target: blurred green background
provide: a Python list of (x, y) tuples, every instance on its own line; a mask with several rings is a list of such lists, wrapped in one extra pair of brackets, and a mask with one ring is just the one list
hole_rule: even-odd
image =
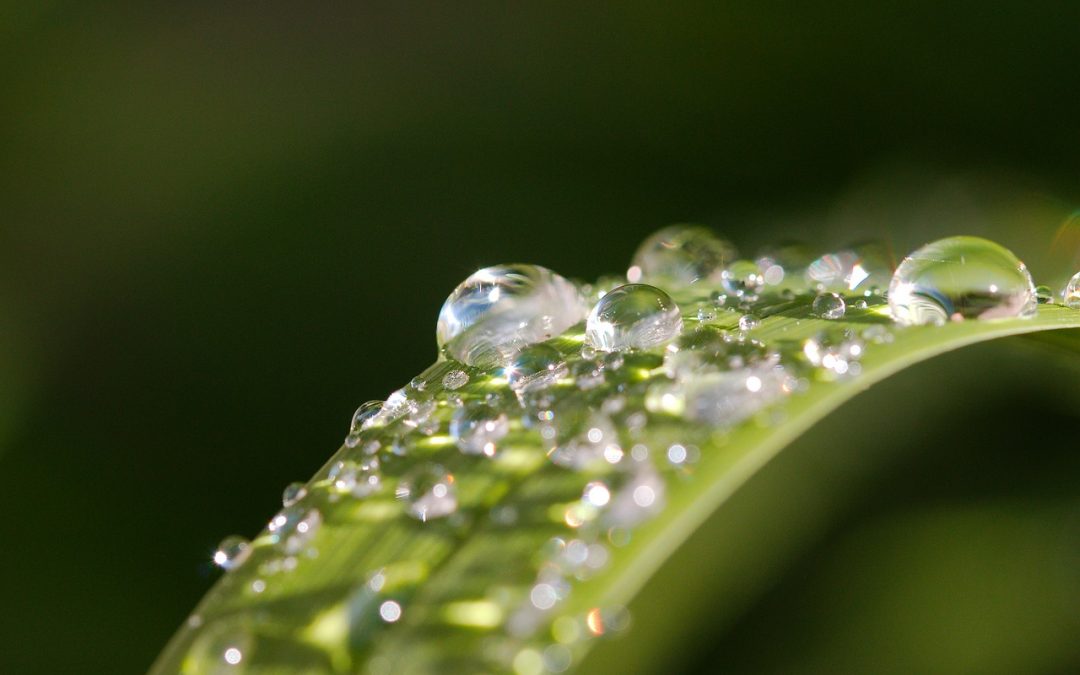
[[(254, 534), (274, 511), (284, 484), (311, 475), (340, 442), (355, 405), (395, 390), (434, 359), (434, 319), (447, 292), (478, 265), (527, 260), (582, 279), (623, 270), (639, 239), (665, 223), (689, 220), (710, 223), (749, 253), (762, 243), (795, 236), (823, 249), (852, 238), (885, 237), (902, 254), (929, 238), (954, 233), (989, 234), (1022, 255), (1040, 281), (1058, 284), (1080, 266), (1080, 221), (1072, 216), (1080, 195), (1080, 5), (1074, 2), (702, 3), (369, 4), (0, 2), (0, 498), (0, 672), (140, 672), (215, 578), (208, 555), (226, 533)], [(801, 451), (749, 486), (715, 545), (731, 547), (747, 582), (721, 618), (704, 615), (670, 644), (662, 670), (857, 672), (1076, 672), (1079, 668), (1080, 474), (1076, 450), (1078, 372), (1042, 352), (1003, 351), (936, 361), (852, 407), (801, 442)], [(880, 446), (879, 418), (897, 419), (887, 449), (867, 460), (865, 445)], [(638, 627), (680, 626), (679, 615), (644, 612)], [(734, 591), (698, 569), (700, 596)], [(797, 500), (799, 486), (840, 498)]]

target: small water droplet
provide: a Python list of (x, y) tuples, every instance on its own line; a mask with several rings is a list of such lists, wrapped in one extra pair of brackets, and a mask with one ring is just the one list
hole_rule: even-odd
[(452, 417), (449, 428), (449, 433), (461, 451), (466, 454), (481, 454), (491, 457), (495, 455), (498, 442), (509, 432), (509, 422), (506, 415), (485, 404), (471, 404), (458, 409)]
[(1035, 291), (1036, 297), (1038, 304), (1048, 304), (1053, 301), (1054, 293), (1050, 287), (1046, 285), (1037, 285)]
[(1071, 278), (1063, 292), (1063, 303), (1068, 307), (1076, 309), (1080, 309), (1080, 272), (1079, 272)]
[(240, 565), (246, 560), (250, 553), (250, 543), (247, 539), (237, 536), (230, 536), (223, 539), (219, 544), (213, 555), (213, 560), (214, 564), (226, 571), (234, 569)]
[(304, 482), (294, 482), (287, 485), (283, 491), (282, 498), (283, 507), (288, 507), (294, 505), (306, 496), (307, 492)]
[(285, 552), (290, 555), (297, 553), (304, 549), (315, 535), (322, 523), (321, 513), (315, 509), (304, 510), (298, 505), (293, 505), (282, 510), (272, 518), (268, 526), (268, 530), (274, 543), (280, 545)]
[(437, 464), (429, 464), (413, 470), (401, 480), (395, 491), (395, 497), (407, 501), (407, 511), (409, 515), (423, 522), (448, 516), (456, 512), (458, 506), (454, 476)]
[(535, 391), (548, 387), (566, 374), (567, 370), (566, 364), (558, 350), (546, 344), (539, 344), (524, 348), (504, 370), (509, 386), (517, 392)]
[(327, 477), (334, 489), (340, 493), (349, 493), (356, 497), (364, 497), (378, 490), (381, 486), (381, 478), (379, 474), (379, 460), (375, 457), (369, 457), (359, 462), (348, 460), (342, 460), (335, 463), (328, 472)]
[(766, 248), (759, 252), (755, 260), (764, 282), (767, 286), (776, 286), (786, 289), (802, 289), (805, 285), (803, 274), (810, 261), (811, 257), (805, 244), (798, 242), (788, 242)]
[(376, 425), (378, 416), (383, 406), (383, 401), (373, 400), (364, 403), (356, 410), (351, 420), (350, 429), (350, 434), (357, 434), (366, 429)]
[(1005, 248), (989, 240), (968, 236), (958, 236), (939, 240), (920, 248), (903, 260), (893, 277), (888, 291), (888, 301), (893, 318), (902, 325), (943, 324), (950, 320), (1031, 317), (1036, 311), (1035, 288), (1030, 274), (1024, 264)]
[(752, 302), (757, 296), (765, 283), (761, 270), (755, 262), (748, 260), (737, 260), (724, 270), (722, 276), (722, 284), (727, 293)]
[(736, 251), (730, 243), (718, 237), (706, 227), (691, 225), (674, 225), (662, 229), (647, 238), (638, 248), (627, 274), (627, 280), (632, 283), (646, 282), (653, 283), (674, 283), (686, 285), (701, 281), (714, 283), (719, 281), (726, 264), (735, 258)]
[(655, 287), (642, 284), (628, 284), (615, 289), (603, 297), (595, 306), (589, 315), (586, 328), (586, 337), (590, 345), (599, 350), (607, 352), (635, 349), (645, 349), (663, 344), (678, 335), (682, 328), (682, 319), (678, 306), (665, 292)]
[(738, 323), (739, 329), (742, 331), (749, 331), (755, 329), (760, 326), (760, 319), (751, 314), (746, 314), (741, 316)]
[(469, 375), (463, 370), (456, 369), (450, 371), (445, 374), (442, 380), (443, 387), (447, 390), (457, 390), (469, 382)]
[(846, 305), (844, 300), (839, 294), (828, 292), (817, 295), (812, 304), (812, 310), (814, 314), (821, 318), (832, 320), (841, 319), (845, 315), (846, 309)]
[(536, 265), (515, 264), (484, 268), (471, 275), (450, 294), (441, 310), (437, 328), (437, 340), (439, 347), (461, 362), (475, 366), (488, 366), (504, 363), (523, 347), (554, 337), (585, 318), (585, 307), (575, 285), (556, 273)]

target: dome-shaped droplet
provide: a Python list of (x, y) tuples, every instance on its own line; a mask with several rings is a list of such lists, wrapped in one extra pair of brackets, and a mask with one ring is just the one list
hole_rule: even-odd
[(566, 374), (566, 364), (559, 351), (547, 344), (537, 344), (522, 350), (504, 372), (510, 387), (516, 391), (521, 392), (541, 389), (551, 385), (558, 379)]
[(449, 433), (461, 451), (467, 454), (483, 454), (490, 457), (495, 455), (498, 442), (509, 432), (509, 422), (506, 415), (485, 404), (471, 404), (456, 410), (449, 425)]
[(307, 490), (304, 483), (300, 482), (292, 482), (285, 487), (282, 494), (282, 502), (284, 507), (292, 506), (304, 498), (307, 494)]
[(437, 326), (437, 340), (439, 347), (456, 359), (472, 366), (488, 366), (505, 362), (523, 347), (558, 335), (585, 318), (584, 302), (575, 286), (563, 277), (547, 269), (536, 265), (513, 264), (484, 268), (471, 275), (452, 292), (442, 307)]
[(219, 544), (213, 555), (213, 563), (224, 570), (231, 570), (237, 567), (246, 560), (250, 552), (250, 544), (248, 540), (242, 537), (236, 536), (229, 536), (222, 540)]
[(448, 516), (457, 511), (457, 500), (454, 476), (438, 465), (427, 465), (414, 470), (402, 479), (395, 491), (396, 498), (407, 501), (407, 513), (421, 522)]
[(356, 410), (351, 421), (350, 428), (350, 434), (356, 434), (374, 425), (384, 405), (383, 401), (373, 400), (364, 403)]
[(846, 304), (843, 298), (836, 293), (826, 292), (818, 295), (814, 300), (812, 304), (812, 310), (815, 315), (821, 318), (833, 320), (840, 319), (845, 315), (846, 309)]
[(655, 287), (643, 284), (628, 284), (613, 290), (600, 299), (589, 315), (586, 328), (586, 337), (590, 345), (599, 350), (607, 352), (649, 348), (665, 343), (678, 335), (682, 327), (682, 320), (679, 308), (667, 293)]
[(693, 225), (674, 225), (662, 229), (647, 238), (637, 249), (627, 274), (627, 280), (633, 283), (641, 282), (660, 283), (671, 282), (686, 285), (701, 281), (712, 283), (718, 282), (724, 268), (737, 255), (734, 246), (729, 242), (718, 237), (709, 228)]
[(1037, 307), (1034, 284), (1026, 267), (1012, 252), (989, 240), (970, 236), (958, 236), (938, 240), (919, 249), (904, 259), (896, 270), (889, 287), (888, 301), (893, 318), (903, 325), (942, 324), (949, 320), (986, 319), (1033, 316)]
[(451, 391), (458, 389), (468, 383), (469, 379), (469, 375), (463, 370), (456, 369), (448, 372), (443, 376), (442, 383), (444, 388)]
[(1063, 302), (1069, 308), (1080, 309), (1080, 272), (1079, 272), (1071, 278), (1068, 283), (1062, 294)]

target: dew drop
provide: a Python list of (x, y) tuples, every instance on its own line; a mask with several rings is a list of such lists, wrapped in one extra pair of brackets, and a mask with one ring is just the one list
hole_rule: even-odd
[(893, 270), (893, 258), (887, 246), (878, 242), (868, 242), (819, 257), (810, 264), (806, 271), (807, 281), (818, 290), (846, 293), (862, 292), (876, 286), (882, 286), (888, 282)]
[(1048, 304), (1052, 302), (1054, 294), (1052, 289), (1048, 286), (1044, 285), (1037, 285), (1035, 291), (1038, 304)]
[(1080, 309), (1080, 272), (1079, 272), (1071, 278), (1063, 292), (1063, 303), (1068, 307), (1075, 309)]
[(442, 380), (442, 384), (444, 388), (451, 391), (459, 389), (469, 382), (469, 376), (465, 371), (456, 369), (450, 371), (445, 374)]
[(628, 284), (615, 289), (603, 297), (594, 307), (588, 317), (586, 328), (586, 338), (589, 344), (599, 351), (609, 352), (636, 349), (645, 349), (663, 344), (678, 335), (682, 328), (682, 318), (678, 307), (668, 294), (652, 286), (641, 284)]
[(749, 260), (737, 260), (723, 271), (721, 283), (727, 293), (748, 300), (754, 300), (766, 282), (757, 263)]
[(373, 456), (358, 462), (347, 460), (342, 460), (335, 463), (328, 472), (327, 477), (334, 489), (340, 493), (349, 493), (356, 497), (364, 497), (378, 490), (381, 486), (381, 477), (379, 473), (379, 460)]
[(288, 507), (294, 505), (306, 496), (307, 492), (304, 482), (294, 482), (287, 485), (283, 491), (282, 496), (282, 503), (284, 507)]
[(509, 432), (509, 423), (506, 415), (487, 405), (478, 403), (459, 408), (452, 417), (449, 428), (450, 435), (461, 451), (466, 454), (481, 454), (491, 457), (497, 452), (497, 443)]
[(356, 410), (351, 420), (350, 429), (350, 434), (356, 434), (376, 424), (378, 420), (378, 416), (383, 406), (383, 401), (373, 400), (364, 403)]
[(893, 318), (902, 325), (942, 324), (950, 320), (1033, 317), (1037, 305), (1033, 281), (1025, 265), (1008, 250), (992, 241), (972, 236), (958, 236), (939, 240), (919, 249), (904, 259), (896, 270), (889, 287), (888, 300)]
[(247, 558), (250, 553), (250, 543), (247, 539), (237, 536), (230, 536), (223, 539), (219, 544), (212, 557), (214, 564), (226, 571), (234, 569), (243, 563)]
[(821, 318), (832, 320), (841, 319), (845, 315), (846, 307), (844, 299), (839, 294), (828, 292), (818, 294), (812, 304), (812, 310), (814, 314)]
[(736, 252), (732, 244), (718, 237), (709, 228), (692, 225), (674, 225), (662, 229), (647, 238), (639, 247), (633, 258), (631, 266), (627, 273), (627, 280), (632, 283), (646, 282), (653, 283), (673, 282), (683, 286), (701, 281), (714, 283), (719, 281), (726, 264), (735, 258)]
[(567, 370), (566, 364), (558, 350), (546, 344), (539, 344), (524, 348), (504, 370), (509, 386), (517, 392), (535, 391), (548, 387), (566, 374)]
[(407, 501), (407, 511), (410, 516), (423, 522), (448, 516), (456, 512), (458, 506), (454, 476), (438, 465), (431, 464), (416, 469), (404, 477), (395, 490), (396, 498)]
[(746, 314), (741, 316), (738, 323), (739, 329), (742, 331), (750, 331), (760, 326), (760, 319), (751, 314)]
[(443, 305), (437, 325), (437, 342), (449, 355), (466, 364), (476, 366), (488, 366), (505, 363), (523, 347), (554, 337), (585, 318), (585, 306), (576, 286), (561, 276), (543, 267), (523, 264), (512, 264), (484, 268), (471, 275), (452, 292)]
[(282, 510), (272, 518), (268, 526), (268, 530), (274, 543), (279, 545), (285, 553), (292, 555), (303, 550), (315, 535), (322, 523), (321, 513), (317, 509), (304, 510), (297, 505), (293, 505)]

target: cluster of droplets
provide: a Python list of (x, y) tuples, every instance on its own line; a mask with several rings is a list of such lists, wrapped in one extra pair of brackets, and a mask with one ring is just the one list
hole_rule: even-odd
[[(477, 577), (497, 577), (491, 588), (448, 594), (435, 620), (484, 631), (478, 666), (532, 675), (567, 670), (585, 640), (626, 629), (630, 616), (620, 607), (585, 607), (574, 600), (576, 584), (603, 572), (616, 550), (631, 541), (637, 527), (662, 511), (673, 482), (691, 480), (702, 456), (745, 423), (768, 427), (784, 418), (784, 401), (820, 383), (858, 378), (865, 355), (893, 340), (899, 326), (1030, 316), (1053, 294), (1036, 288), (1025, 266), (1004, 248), (980, 238), (953, 237), (929, 244), (906, 257), (894, 271), (887, 246), (864, 242), (816, 256), (795, 242), (767, 248), (752, 258), (741, 258), (732, 244), (700, 226), (672, 226), (645, 240), (632, 259), (625, 281), (606, 277), (593, 285), (576, 284), (540, 266), (519, 264), (482, 268), (453, 290), (440, 312), (437, 330), (440, 361), (385, 400), (363, 403), (353, 415), (342, 451), (311, 483), (291, 483), (283, 493), (282, 508), (255, 541), (229, 536), (211, 557), (225, 571), (244, 570), (249, 594), (272, 594), (275, 579), (318, 557), (323, 512), (348, 513), (361, 522), (382, 523), (397, 516), (432, 533), (432, 550), (468, 531), (511, 532), (517, 527), (551, 532), (542, 550), (502, 550), (503, 570), (493, 573), (480, 555), (474, 564)], [(416, 561), (398, 560), (387, 550), (386, 559), (365, 572), (333, 612), (311, 617), (306, 630), (325, 651), (374, 649), (371, 637), (402, 620), (426, 571)], [(230, 672), (252, 661), (257, 627), (206, 629), (198, 618), (193, 653)], [(1080, 272), (1061, 293), (1062, 304), (1080, 308)], [(365, 653), (382, 668), (411, 650), (395, 654), (388, 648)]]

